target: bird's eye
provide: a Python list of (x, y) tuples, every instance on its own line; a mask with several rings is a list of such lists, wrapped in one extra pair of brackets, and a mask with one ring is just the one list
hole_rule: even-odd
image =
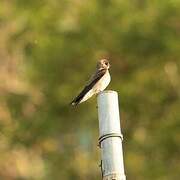
[(106, 67), (108, 64), (108, 62), (105, 62)]

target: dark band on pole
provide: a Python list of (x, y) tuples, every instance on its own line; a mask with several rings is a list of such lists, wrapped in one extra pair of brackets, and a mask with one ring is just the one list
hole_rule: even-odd
[(106, 139), (113, 137), (118, 137), (122, 140), (120, 141), (123, 141), (123, 135), (120, 133), (108, 133), (110, 134), (105, 134), (100, 137), (99, 136), (98, 142), (99, 140), (99, 147), (101, 147), (102, 140), (103, 141)]

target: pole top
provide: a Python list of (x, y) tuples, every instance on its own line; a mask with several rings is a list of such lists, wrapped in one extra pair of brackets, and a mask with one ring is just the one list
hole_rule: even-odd
[(108, 94), (112, 93), (117, 94), (117, 91), (109, 90), (104, 90), (106, 91), (102, 91), (98, 94), (100, 95), (101, 94), (109, 93)]

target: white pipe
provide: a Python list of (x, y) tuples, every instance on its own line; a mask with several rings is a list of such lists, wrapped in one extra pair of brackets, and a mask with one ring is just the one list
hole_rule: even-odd
[(124, 171), (123, 155), (122, 146), (122, 137), (120, 123), (119, 109), (118, 100), (118, 93), (114, 91), (104, 91), (98, 94), (98, 105), (99, 127), (100, 136), (99, 140), (101, 149), (102, 167), (103, 180), (125, 180), (126, 178)]

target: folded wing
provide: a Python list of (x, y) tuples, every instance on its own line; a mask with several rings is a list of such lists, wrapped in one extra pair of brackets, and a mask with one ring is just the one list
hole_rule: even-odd
[(79, 94), (70, 104), (73, 105), (78, 105), (80, 102), (81, 104), (81, 102), (86, 94), (90, 91), (91, 91), (94, 86), (103, 76), (106, 72), (106, 69), (100, 69), (102, 70), (98, 70), (92, 78), (88, 85), (85, 86), (85, 87)]

